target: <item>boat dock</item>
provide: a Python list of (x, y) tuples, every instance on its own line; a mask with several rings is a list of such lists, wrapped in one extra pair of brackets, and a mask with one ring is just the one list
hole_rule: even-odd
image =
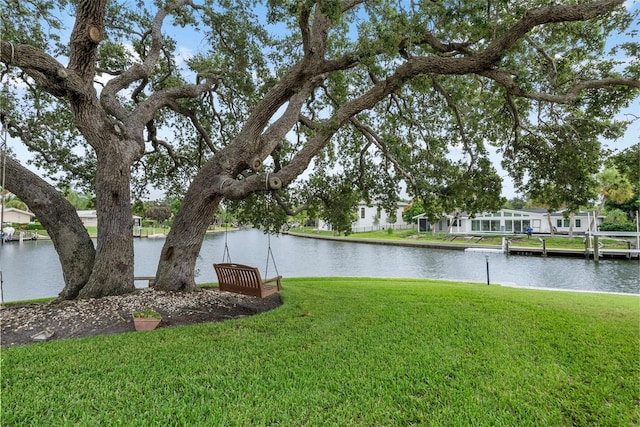
[(527, 255), (550, 256), (579, 257), (598, 259), (599, 258), (616, 258), (639, 259), (640, 254), (640, 250), (636, 249), (612, 249), (600, 248), (597, 250), (591, 249), (582, 250), (561, 248), (528, 247), (518, 246), (509, 246), (505, 253), (508, 255)]
[[(585, 240), (585, 249), (567, 248), (547, 248), (545, 237), (537, 237), (540, 242), (540, 246), (518, 246), (508, 239), (504, 239), (502, 245), (478, 244), (477, 240), (469, 239), (464, 243), (425, 241), (370, 239), (350, 237), (332, 236), (290, 232), (288, 234), (299, 237), (326, 240), (343, 241), (354, 243), (373, 244), (395, 246), (432, 248), (436, 249), (459, 250), (474, 252), (488, 252), (503, 253), (507, 255), (541, 256), (581, 257), (597, 261), (604, 258), (615, 259), (640, 259), (640, 251), (637, 245), (627, 240), (627, 249), (603, 247), (600, 243), (599, 236), (593, 236), (593, 243), (590, 238)], [(625, 237), (639, 237), (640, 233), (620, 233)], [(612, 237), (611, 233), (602, 233), (600, 234)]]
[[(584, 250), (561, 248), (547, 248), (546, 243), (544, 238), (538, 238), (541, 243), (541, 247), (521, 246), (512, 245), (508, 239), (503, 246), (507, 254), (527, 255), (581, 257), (591, 258), (597, 261), (602, 258), (617, 258), (636, 259), (640, 260), (640, 232), (593, 232), (585, 237), (585, 246)], [(625, 238), (626, 244), (628, 248), (607, 248), (601, 241), (600, 237), (617, 238)], [(635, 239), (635, 244), (630, 240), (626, 240), (629, 238)]]
[(39, 237), (37, 231), (20, 231), (16, 233), (9, 234), (2, 236), (2, 241), (7, 243), (12, 242), (22, 242), (26, 240), (37, 240)]

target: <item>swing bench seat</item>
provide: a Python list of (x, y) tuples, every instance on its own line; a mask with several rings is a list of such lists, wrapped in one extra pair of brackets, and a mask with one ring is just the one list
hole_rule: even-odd
[(264, 298), (281, 290), (281, 280), (282, 276), (279, 276), (265, 280), (262, 279), (258, 268), (240, 264), (232, 263), (220, 263), (218, 264), (213, 264), (215, 270), (218, 278), (219, 289), (225, 291), (239, 293)]

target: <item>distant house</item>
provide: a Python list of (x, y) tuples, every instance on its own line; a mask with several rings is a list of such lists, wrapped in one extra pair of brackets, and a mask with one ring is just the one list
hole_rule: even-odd
[[(78, 216), (82, 222), (85, 227), (90, 226), (97, 227), (97, 212), (94, 210), (81, 210), (77, 212)], [(139, 216), (132, 216), (132, 223), (134, 227), (141, 228), (142, 224), (142, 218)]]
[[(571, 230), (576, 233), (586, 233), (589, 229), (590, 222), (593, 221), (593, 213), (581, 212), (565, 218), (563, 211), (549, 213), (543, 209), (520, 210), (510, 209), (502, 209), (496, 212), (486, 212), (470, 215), (465, 212), (455, 215), (447, 215), (434, 224), (429, 224), (424, 215), (418, 215), (419, 232), (432, 231), (432, 225), (435, 232), (462, 233), (524, 233), (528, 227), (532, 228), (534, 233), (543, 233), (547, 234), (552, 232), (567, 233)], [(596, 227), (603, 223), (604, 216), (599, 216), (595, 223)]]
[(89, 226), (96, 227), (97, 227), (97, 214), (95, 210), (80, 210), (78, 211), (77, 212), (78, 216), (85, 227)]
[[(411, 225), (403, 220), (403, 212), (408, 203), (404, 202), (398, 202), (395, 212), (388, 212), (376, 203), (368, 204), (364, 202), (360, 202), (357, 207), (357, 220), (351, 224), (353, 232), (359, 232), (391, 228), (405, 228)], [(332, 226), (321, 220), (319, 222), (319, 228), (330, 230)]]
[(34, 218), (35, 214), (15, 208), (5, 208), (4, 210), (3, 219), (4, 223), (8, 223), (27, 224), (31, 222), (32, 218)]
[(404, 202), (398, 202), (394, 212), (388, 212), (377, 204), (368, 205), (364, 202), (360, 202), (358, 206), (358, 217), (357, 221), (353, 223), (352, 227), (354, 231), (366, 230), (378, 228), (403, 227), (409, 225), (403, 219), (403, 212), (408, 203)]

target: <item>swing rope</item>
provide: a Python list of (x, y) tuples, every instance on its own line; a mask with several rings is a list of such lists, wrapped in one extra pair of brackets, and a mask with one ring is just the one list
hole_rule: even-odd
[(267, 278), (268, 276), (269, 258), (271, 258), (273, 264), (276, 272), (276, 276), (279, 276), (279, 274), (275, 260), (275, 258), (272, 251), (270, 241), (270, 235), (268, 235), (268, 245), (267, 258), (264, 277)]
[[(4, 245), (5, 241), (5, 236), (3, 229), (5, 217), (6, 195), (6, 184), (5, 180), (6, 170), (7, 146), (8, 130), (8, 117), (2, 124), (3, 131), (2, 140), (0, 143), (0, 151), (1, 155), (0, 164), (0, 216), (0, 245)], [(11, 67), (15, 61), (15, 51), (14, 44), (10, 42), (11, 53), (10, 62), (6, 67), (6, 75), (7, 79), (4, 83), (3, 92), (8, 94), (11, 80)], [(0, 270), (0, 300), (3, 300), (2, 291), (2, 276)], [(1, 76), (4, 77), (5, 73)]]
[(228, 222), (226, 222), (225, 231), (225, 242), (223, 254), (222, 263), (231, 263), (231, 260), (229, 252), (228, 243)]
[[(267, 235), (268, 239), (268, 243), (267, 256), (264, 277), (268, 277), (269, 263), (270, 258), (273, 265), (277, 276), (279, 276), (279, 273), (273, 252), (271, 246), (270, 235)], [(228, 240), (228, 221), (225, 227), (225, 241), (222, 260), (222, 263), (232, 263), (229, 251)]]

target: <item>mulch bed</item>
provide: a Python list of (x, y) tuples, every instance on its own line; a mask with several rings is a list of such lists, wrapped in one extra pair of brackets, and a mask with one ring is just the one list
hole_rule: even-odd
[(46, 340), (59, 340), (135, 331), (132, 316), (132, 312), (152, 307), (162, 315), (162, 321), (159, 328), (222, 321), (256, 314), (279, 307), (282, 303), (281, 295), (277, 294), (262, 298), (220, 291), (215, 287), (192, 293), (166, 292), (149, 289), (142, 289), (126, 295), (80, 300), (14, 305), (0, 309), (0, 346), (6, 347), (31, 344)]

